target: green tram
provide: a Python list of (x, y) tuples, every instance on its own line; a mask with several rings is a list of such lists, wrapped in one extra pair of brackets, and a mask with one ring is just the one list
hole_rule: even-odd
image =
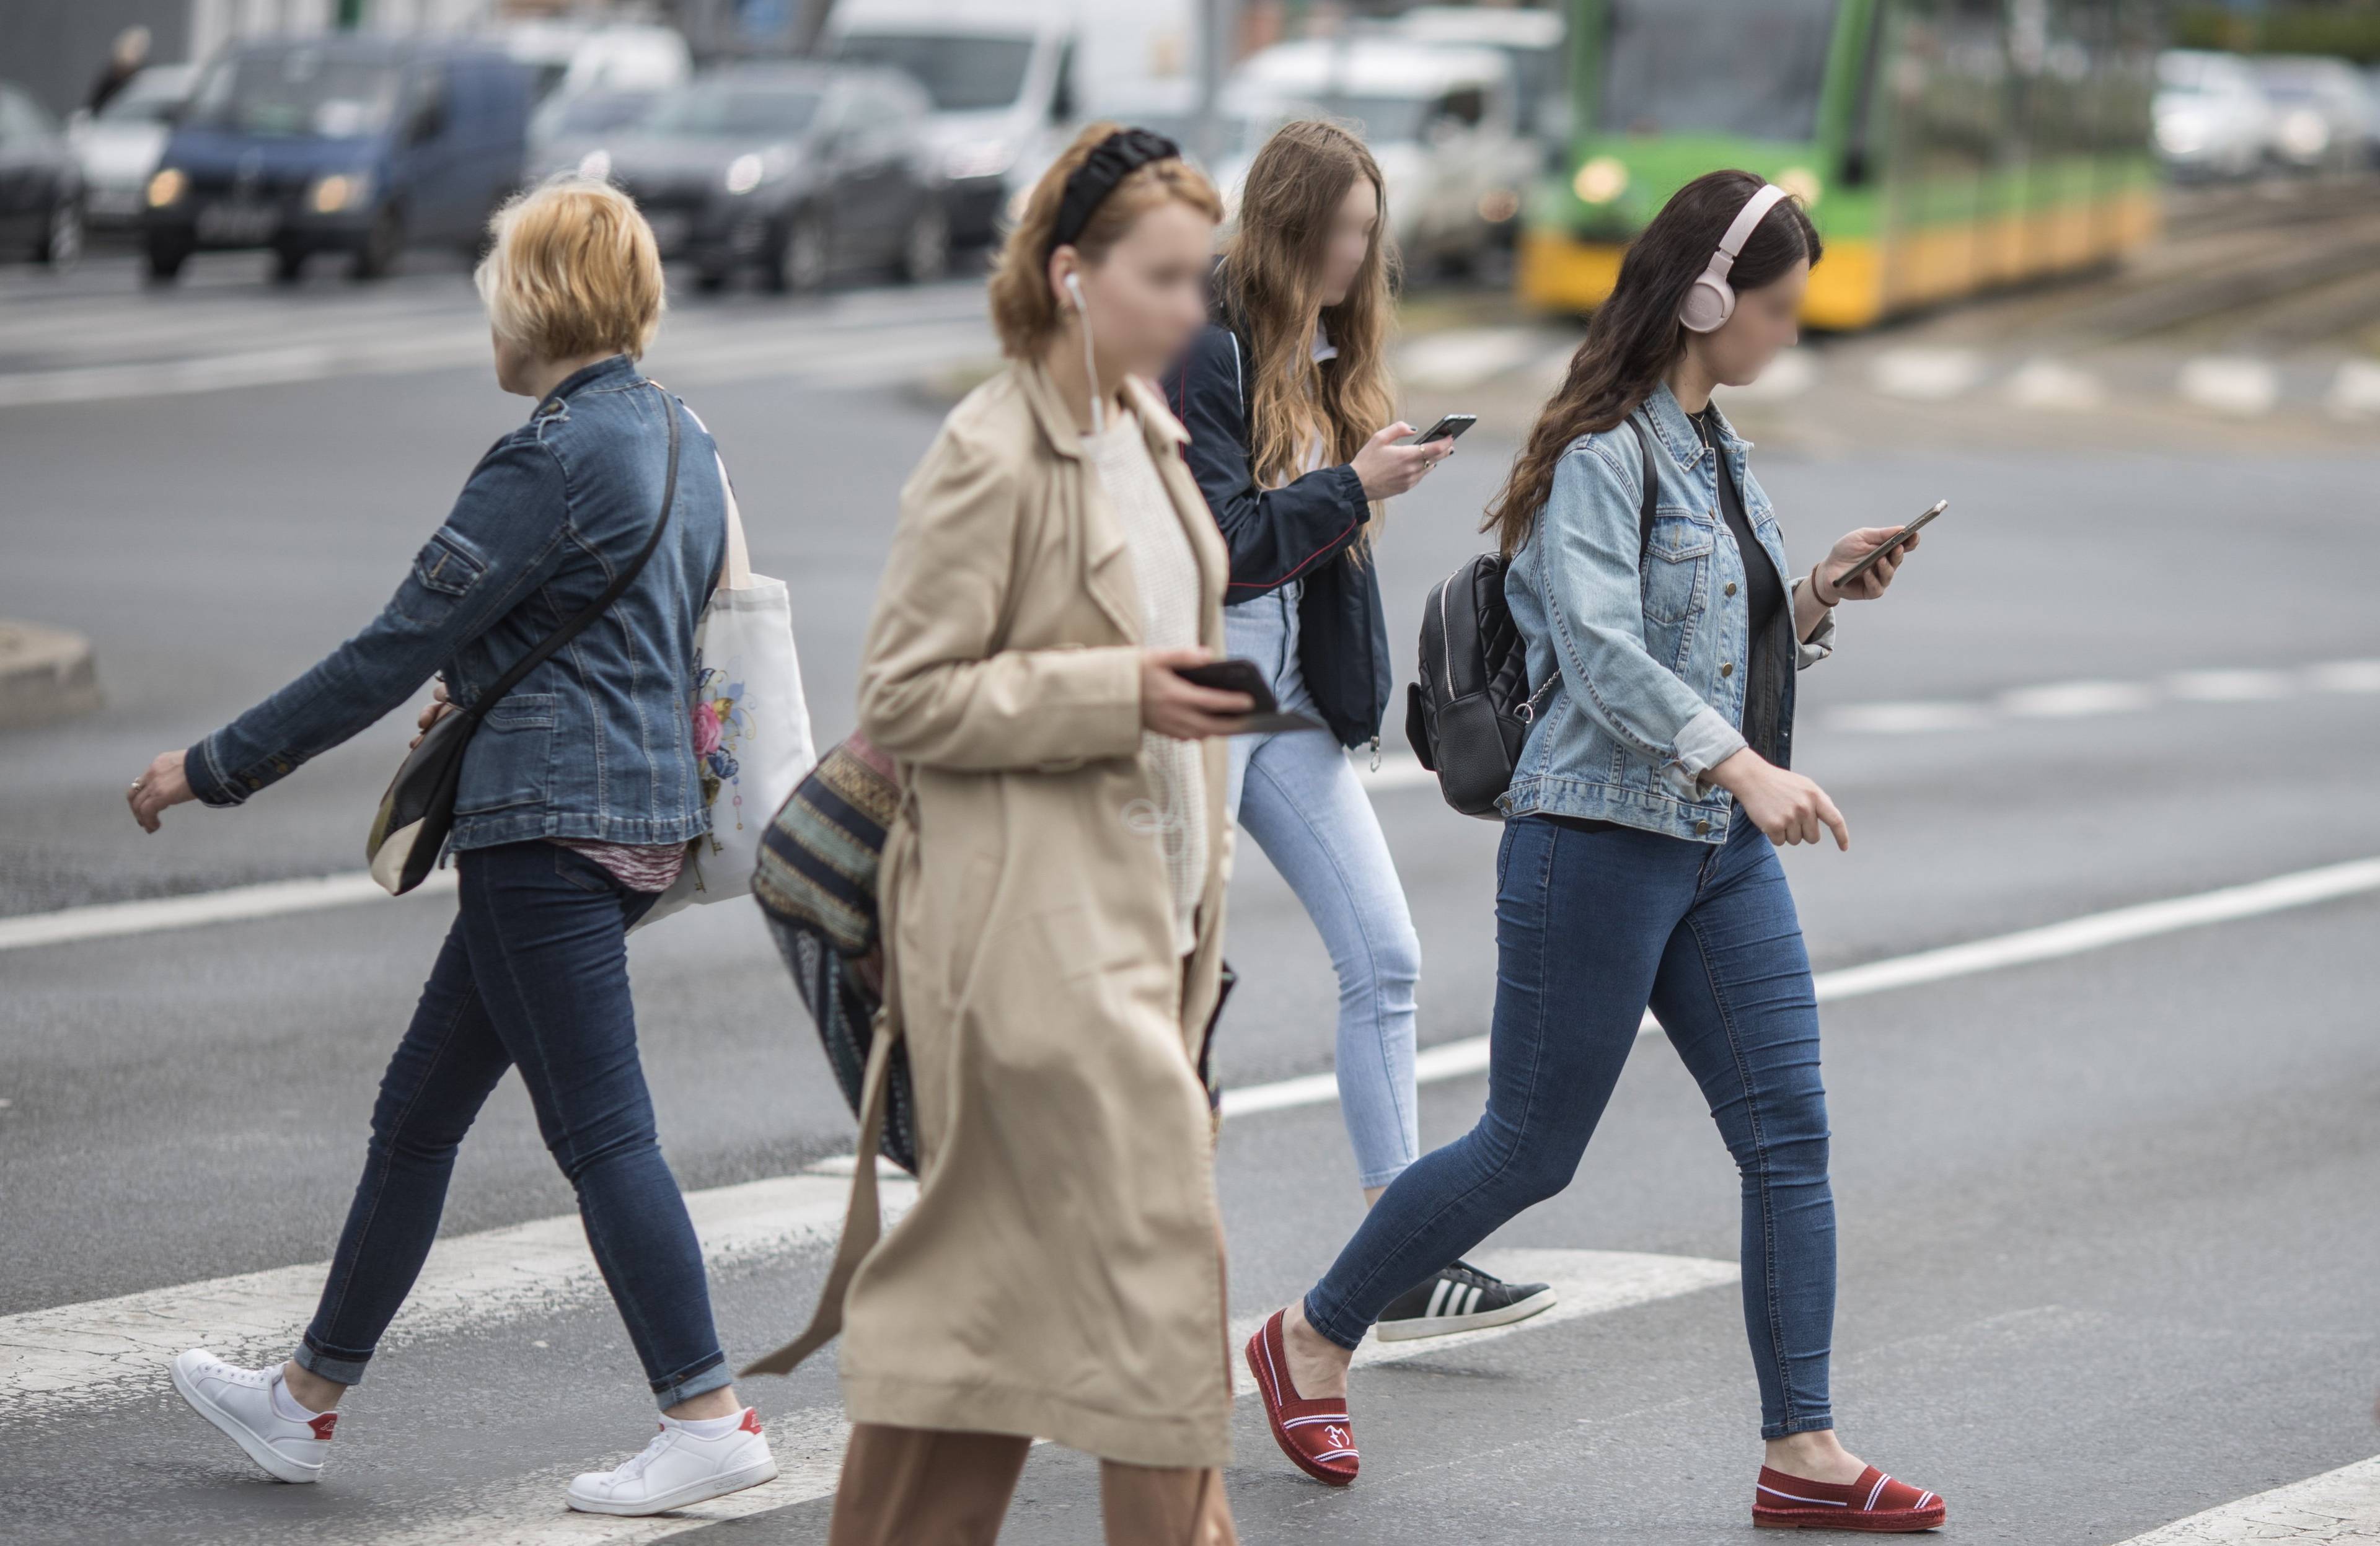
[(2161, 28), (2158, 0), (1569, 0), (1572, 118), (1567, 146), (1529, 202), (1516, 279), (1524, 302), (1547, 310), (1588, 310), (1610, 292), (1625, 244), (1675, 190), (1705, 171), (1733, 165), (1764, 175), (1803, 199), (1827, 243), (1803, 315), (1812, 327), (1852, 330), (1898, 312), (1998, 285), (2102, 263), (2155, 236), (2158, 223), (2158, 177), (2150, 149), (2151, 104)]

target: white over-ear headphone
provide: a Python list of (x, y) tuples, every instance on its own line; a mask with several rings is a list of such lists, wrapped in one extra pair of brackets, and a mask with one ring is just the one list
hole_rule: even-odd
[(1705, 271), (1692, 284), (1679, 310), (1679, 322), (1690, 331), (1704, 334), (1718, 330), (1731, 317), (1738, 298), (1728, 280), (1733, 264), (1754, 229), (1775, 205), (1788, 197), (1787, 192), (1772, 184), (1763, 186), (1745, 204), (1729, 226)]

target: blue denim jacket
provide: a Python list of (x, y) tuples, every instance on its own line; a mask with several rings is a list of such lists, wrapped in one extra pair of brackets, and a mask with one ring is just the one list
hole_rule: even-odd
[(436, 670), (457, 703), (468, 705), (513, 662), (590, 600), (641, 548), (661, 511), (669, 408), (680, 412), (681, 464), (672, 525), (634, 584), (599, 618), (492, 707), (464, 757), (451, 843), (457, 851), (543, 837), (571, 837), (638, 844), (683, 842), (709, 829), (690, 726), (695, 629), (724, 562), (724, 500), (712, 441), (689, 410), (650, 384), (625, 356), (574, 373), (480, 461), (443, 525), (431, 535), (389, 603), (370, 623), (290, 684), (188, 750), (185, 771), (198, 798), (212, 805), (234, 805), (413, 699)]
[[(1602, 820), (1718, 845), (1729, 836), (1733, 797), (1701, 777), (1746, 744), (1741, 731), (1751, 632), (1745, 562), (1719, 512), (1715, 456), (1665, 384), (1637, 410), (1651, 430), (1657, 486), (1655, 518), (1641, 566), (1638, 560), (1643, 461), (1635, 435), (1625, 424), (1574, 441), (1558, 464), (1548, 501), (1507, 570), (1506, 598), (1527, 650), (1530, 682), (1541, 684), (1531, 730), (1502, 807), (1509, 816), (1536, 812)], [(1773, 508), (1745, 463), (1750, 444), (1715, 415), (1749, 524), (1782, 583), (1790, 572)], [(1797, 651), (1804, 668), (1832, 652), (1832, 613)], [(1790, 749), (1793, 704), (1790, 671), (1779, 716), (1780, 746)], [(1788, 582), (1788, 606), (1802, 582)]]

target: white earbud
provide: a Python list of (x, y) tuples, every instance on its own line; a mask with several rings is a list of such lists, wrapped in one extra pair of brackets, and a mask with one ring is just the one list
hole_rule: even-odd
[(1090, 324), (1078, 274), (1069, 272), (1062, 281), (1074, 300), (1075, 308), (1081, 323), (1087, 379), (1090, 389), (1090, 404), (1094, 435), (1103, 432), (1104, 421), (1101, 396), (1093, 352)]
[(1064, 276), (1063, 283), (1073, 298), (1078, 314), (1085, 314), (1086, 308), (1078, 273), (1069, 272)]

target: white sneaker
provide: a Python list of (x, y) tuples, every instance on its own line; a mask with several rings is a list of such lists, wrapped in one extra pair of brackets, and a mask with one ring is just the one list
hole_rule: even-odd
[(703, 1438), (674, 1419), (661, 1418), (659, 1434), (638, 1454), (613, 1471), (582, 1473), (567, 1488), (567, 1506), (577, 1511), (623, 1516), (646, 1516), (680, 1508), (771, 1480), (779, 1474), (756, 1409), (747, 1407), (739, 1427), (718, 1438)]
[[(235, 1368), (201, 1347), (179, 1354), (170, 1366), (173, 1384), (192, 1408), (232, 1439), (267, 1473), (285, 1482), (309, 1483), (319, 1480), (337, 1421), (336, 1411), (313, 1415), (303, 1420), (283, 1417), (274, 1401), (285, 1377), (279, 1364), (264, 1371)], [(290, 1408), (303, 1410), (292, 1398), (284, 1397)]]

